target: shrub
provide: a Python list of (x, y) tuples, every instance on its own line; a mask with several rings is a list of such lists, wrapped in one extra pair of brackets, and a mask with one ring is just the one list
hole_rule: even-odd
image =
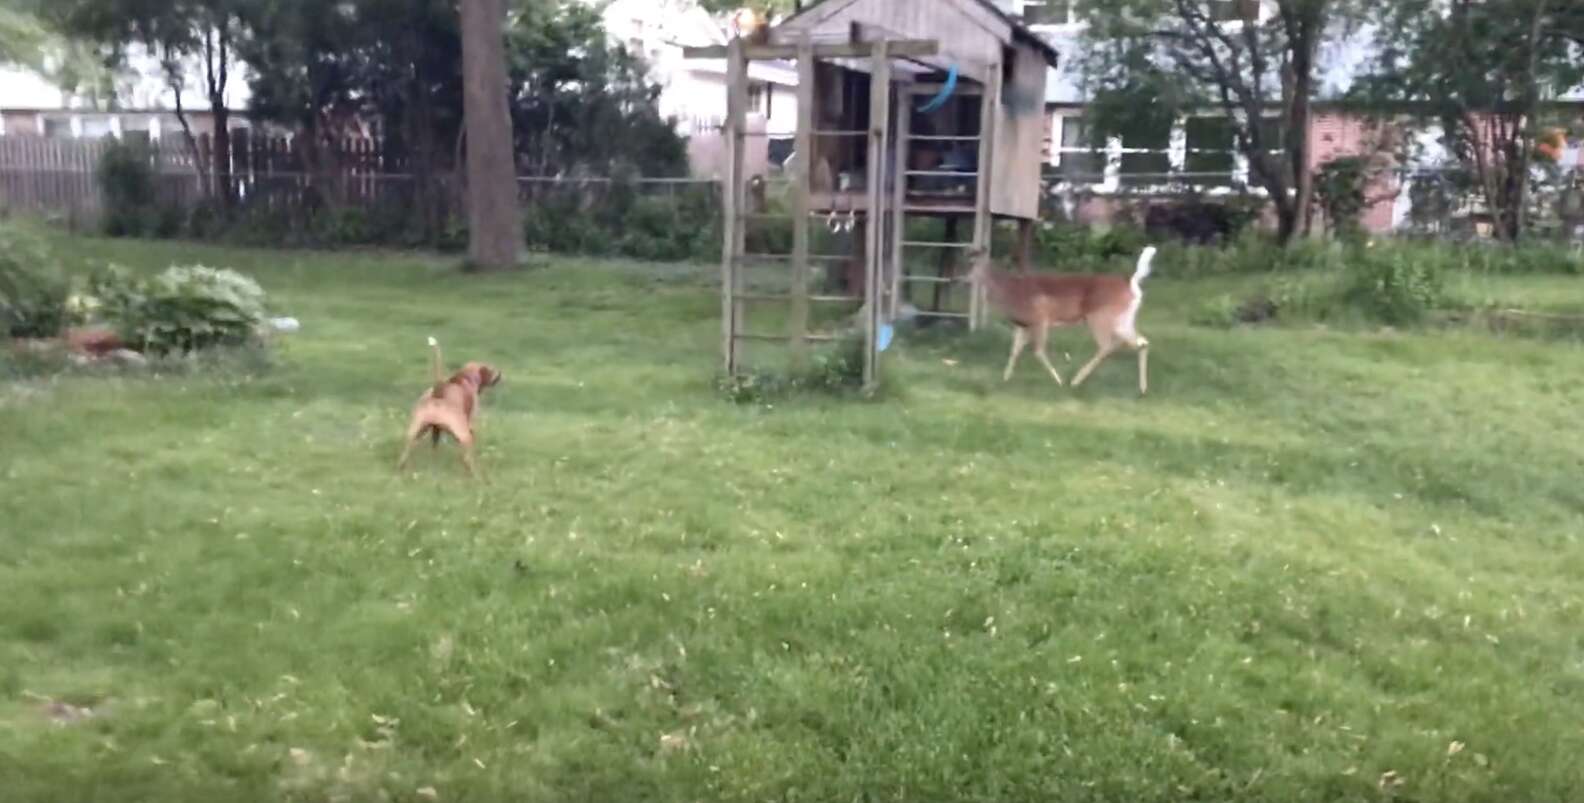
[(52, 337), (60, 332), (68, 319), (67, 304), (69, 285), (63, 273), (43, 245), (34, 238), (10, 225), (0, 223), (0, 330), (10, 337)]
[(141, 236), (153, 234), (162, 228), (161, 210), (157, 202), (152, 156), (147, 145), (114, 140), (105, 150), (98, 163), (97, 178), (104, 202), (102, 223), (105, 233), (111, 236)]
[(813, 355), (806, 366), (789, 372), (758, 370), (719, 378), (717, 388), (727, 400), (737, 404), (761, 404), (802, 393), (845, 395), (863, 390), (863, 358), (864, 342), (861, 337), (847, 337), (830, 348)]
[(1153, 237), (1169, 237), (1186, 243), (1207, 244), (1228, 242), (1238, 237), (1259, 216), (1259, 207), (1241, 200), (1222, 202), (1209, 201), (1197, 196), (1180, 201), (1152, 204), (1145, 213), (1144, 229)]
[(1401, 324), (1417, 322), (1441, 303), (1444, 297), (1444, 282), (1440, 262), (1434, 255), (1408, 248), (1358, 249), (1348, 265), (1345, 293), (1346, 299), (1371, 317), (1386, 323)]
[(1366, 204), (1367, 161), (1364, 157), (1351, 156), (1337, 158), (1327, 162), (1318, 169), (1314, 182), (1315, 199), (1325, 214), (1328, 229), (1331, 234), (1346, 239), (1355, 239), (1363, 234), (1362, 219)]
[(1230, 295), (1223, 294), (1205, 302), (1190, 315), (1190, 323), (1199, 326), (1218, 328), (1230, 328), (1242, 322), (1242, 305)]
[(98, 298), (106, 319), (116, 327), (126, 341), (142, 351), (158, 355), (174, 352), (188, 353), (216, 346), (240, 345), (249, 341), (265, 319), (265, 293), (252, 279), (235, 271), (197, 266), (174, 266), (151, 279), (141, 279), (113, 266), (92, 278), (88, 291)]

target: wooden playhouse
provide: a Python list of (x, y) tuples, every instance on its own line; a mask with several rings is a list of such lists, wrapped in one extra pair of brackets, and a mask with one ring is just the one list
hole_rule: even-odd
[[(811, 304), (850, 304), (861, 309), (865, 385), (873, 386), (884, 334), (917, 289), (929, 288), (937, 303), (920, 317), (961, 318), (974, 328), (982, 321), (983, 305), (976, 296), (952, 312), (939, 308), (940, 292), (956, 286), (952, 268), (970, 259), (988, 258), (995, 220), (1016, 221), (1024, 249), (1038, 215), (1046, 76), (1058, 59), (1053, 47), (986, 0), (823, 0), (779, 23), (721, 47), (689, 49), (688, 57), (726, 59), (728, 93), (722, 270), (723, 362), (728, 375), (738, 372), (741, 344), (753, 340), (787, 342), (798, 355), (812, 342), (838, 339), (842, 334), (810, 330)], [(744, 174), (749, 103), (748, 63), (757, 60), (785, 60), (796, 65), (798, 110), (794, 152), (785, 175), (789, 213), (772, 216), (752, 200), (763, 195), (763, 179)], [(791, 221), (790, 253), (748, 251), (748, 229), (769, 216)], [(785, 293), (751, 294), (744, 283), (744, 266), (764, 263), (789, 268)], [(844, 227), (854, 235), (844, 253), (812, 253), (811, 232), (821, 224)], [(786, 325), (775, 332), (752, 329), (750, 312), (770, 302), (787, 304)], [(811, 279), (834, 269), (850, 277), (839, 292), (813, 293)], [(917, 220), (943, 220), (933, 236), (919, 237)], [(932, 276), (919, 266), (932, 261), (940, 267)]]

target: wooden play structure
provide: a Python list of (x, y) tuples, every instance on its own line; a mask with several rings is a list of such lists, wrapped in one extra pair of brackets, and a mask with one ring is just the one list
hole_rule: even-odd
[[(955, 279), (962, 262), (990, 258), (993, 227), (998, 219), (1018, 222), (1020, 250), (1027, 247), (1038, 212), (1046, 76), (1058, 59), (1051, 46), (985, 0), (823, 0), (770, 28), (757, 28), (721, 47), (689, 49), (688, 58), (726, 59), (728, 93), (722, 270), (722, 347), (725, 372), (737, 374), (744, 342), (765, 341), (789, 343), (796, 359), (813, 342), (838, 340), (843, 333), (811, 331), (811, 305), (859, 305), (865, 386), (875, 385), (879, 357), (892, 323), (917, 290), (928, 290), (935, 304), (919, 318), (957, 318), (976, 328), (984, 319), (982, 300)], [(769, 215), (762, 202), (765, 177), (744, 175), (749, 99), (748, 64), (759, 59), (794, 61), (798, 73), (796, 142), (785, 179), (790, 214)], [(791, 220), (790, 254), (749, 252), (749, 228), (771, 219)], [(749, 293), (744, 267), (766, 264), (790, 268), (785, 292)], [(848, 253), (813, 253), (811, 233), (822, 223), (852, 233)], [(774, 303), (786, 304), (785, 331), (754, 330), (751, 312)], [(959, 291), (970, 296), (965, 305), (943, 309), (941, 297)], [(815, 276), (840, 278), (816, 294), (812, 286)], [(940, 266), (934, 276), (918, 268), (931, 258)], [(969, 238), (959, 237), (960, 224), (971, 221)]]

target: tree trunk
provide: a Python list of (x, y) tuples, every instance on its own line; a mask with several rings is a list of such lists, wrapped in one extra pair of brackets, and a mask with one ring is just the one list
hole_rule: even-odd
[(211, 106), (214, 123), (213, 141), (214, 145), (212, 154), (217, 196), (223, 209), (230, 209), (234, 201), (231, 159), (231, 140), (229, 128), (229, 112), (222, 101)]
[(463, 51), (464, 120), (468, 133), (467, 164), (467, 187), (470, 262), (475, 269), (492, 270), (515, 268), (522, 236), (517, 209), (517, 186), (507, 94), (508, 89), (504, 49), (504, 6), (502, 0), (461, 0), (461, 27)]
[(1287, 136), (1293, 139), (1287, 144), (1294, 184), (1293, 213), (1296, 227), (1308, 219), (1313, 198), (1314, 182), (1309, 141), (1312, 114), (1311, 97), (1313, 89), (1313, 55), (1315, 42), (1311, 38), (1318, 35), (1318, 31), (1306, 31), (1306, 36), (1300, 41), (1293, 43), (1293, 94)]
[(437, 240), (441, 230), (438, 212), (441, 193), (437, 179), (436, 163), (435, 126), (430, 82), (421, 62), (415, 63), (411, 87), (408, 120), (413, 146), (410, 156), (410, 169), (415, 181), (415, 199), (423, 241), (432, 243)]
[(204, 48), (206, 88), (214, 127), (212, 159), (216, 193), (222, 210), (229, 211), (234, 201), (231, 158), (231, 142), (229, 128), (229, 110), (226, 105), (225, 93), (228, 85), (230, 48), (230, 19), (222, 17), (217, 24), (204, 31)]

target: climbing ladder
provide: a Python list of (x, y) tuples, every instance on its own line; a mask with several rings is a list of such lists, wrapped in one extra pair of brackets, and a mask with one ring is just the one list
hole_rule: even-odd
[[(792, 252), (788, 254), (749, 253), (746, 248), (747, 223), (772, 217), (748, 212), (749, 179), (744, 168), (747, 99), (747, 57), (743, 40), (735, 39), (727, 46), (728, 106), (726, 129), (729, 156), (724, 188), (722, 303), (724, 371), (730, 376), (739, 372), (742, 342), (770, 341), (790, 344), (795, 359), (803, 359), (809, 343), (837, 341), (847, 336), (840, 332), (811, 332), (809, 325), (811, 303), (861, 303), (860, 334), (864, 343), (863, 382), (866, 389), (876, 386), (879, 330), (887, 319), (886, 287), (887, 221), (890, 206), (889, 171), (892, 56), (933, 54), (936, 43), (898, 40), (815, 45), (805, 37), (793, 53), (799, 74), (798, 101), (799, 115), (791, 189)], [(815, 136), (825, 140), (843, 137), (864, 138), (868, 151), (863, 214), (866, 220), (863, 295), (811, 295), (810, 278), (834, 261), (845, 262), (850, 256), (811, 253), (811, 227), (829, 216), (813, 209), (812, 154)], [(816, 130), (814, 126), (816, 58), (868, 58), (871, 81), (868, 128), (860, 130)], [(790, 265), (789, 291), (784, 294), (756, 294), (747, 291), (743, 267), (764, 262)], [(789, 306), (786, 332), (754, 331), (748, 327), (750, 302), (786, 302)]]
[[(990, 201), (996, 122), (1000, 113), (1001, 69), (997, 63), (975, 73), (989, 77), (985, 86), (962, 87), (893, 81), (893, 59), (905, 60), (936, 55), (939, 45), (935, 41), (888, 39), (814, 44), (806, 36), (796, 45), (751, 46), (736, 38), (722, 50), (727, 61), (728, 111), (725, 127), (728, 161), (723, 187), (722, 334), (725, 373), (735, 376), (741, 368), (743, 342), (768, 341), (790, 344), (795, 361), (803, 359), (810, 343), (842, 340), (848, 333), (810, 331), (810, 309), (813, 304), (860, 304), (859, 334), (863, 342), (863, 381), (866, 388), (875, 387), (881, 343), (914, 287), (956, 283), (957, 277), (914, 272), (920, 254), (940, 255), (944, 249), (958, 252), (964, 264), (989, 257), (993, 224)], [(791, 215), (773, 216), (748, 209), (751, 180), (744, 167), (748, 101), (747, 65), (754, 58), (794, 58), (798, 72), (798, 122), (791, 185)], [(867, 62), (869, 77), (868, 125), (860, 130), (816, 130), (815, 62), (822, 59)], [(862, 294), (813, 295), (809, 285), (815, 271), (850, 260), (848, 255), (811, 253), (811, 229), (848, 203), (847, 211), (864, 219)], [(864, 193), (860, 201), (833, 187), (822, 187), (816, 196), (813, 155), (816, 136), (822, 144), (845, 137), (861, 138), (867, 146)], [(909, 131), (917, 97), (933, 94), (939, 98), (980, 96), (979, 130), (917, 135)], [(792, 251), (786, 254), (752, 253), (746, 249), (748, 223), (773, 218), (792, 222)], [(910, 240), (909, 225), (915, 218), (974, 221), (969, 242)], [(918, 148), (941, 148), (955, 143), (976, 145), (976, 164), (914, 170), (912, 157)], [(746, 265), (768, 263), (790, 266), (788, 288), (784, 293), (751, 293), (745, 282)], [(784, 332), (751, 329), (748, 323), (753, 302), (786, 303), (788, 312)], [(977, 329), (985, 317), (982, 291), (971, 291), (967, 310), (919, 312), (920, 316), (960, 319)], [(959, 195), (933, 196), (919, 185), (931, 181), (968, 181), (973, 190)]]
[[(888, 318), (895, 319), (913, 287), (957, 283), (956, 276), (929, 275), (909, 270), (925, 261), (924, 256), (943, 257), (942, 250), (958, 251), (960, 271), (976, 259), (989, 257), (993, 220), (990, 212), (989, 197), (1001, 72), (998, 67), (986, 71), (991, 75), (989, 87), (953, 88), (950, 93), (960, 97), (981, 97), (979, 130), (970, 133), (916, 134), (909, 131), (916, 96), (939, 96), (940, 87), (924, 84), (904, 85), (903, 111), (897, 115), (896, 137), (900, 156), (894, 178), (892, 209), (892, 240)], [(977, 162), (971, 171), (945, 164), (943, 169), (912, 170), (914, 151), (920, 147), (937, 148), (956, 144), (977, 144)], [(912, 217), (973, 219), (972, 238), (966, 241), (908, 239), (909, 223)], [(941, 202), (926, 200), (914, 187), (916, 180), (972, 180), (973, 192)], [(922, 318), (966, 320), (970, 329), (977, 329), (984, 319), (981, 292), (971, 292), (967, 312), (947, 310), (920, 310), (917, 314)]]

